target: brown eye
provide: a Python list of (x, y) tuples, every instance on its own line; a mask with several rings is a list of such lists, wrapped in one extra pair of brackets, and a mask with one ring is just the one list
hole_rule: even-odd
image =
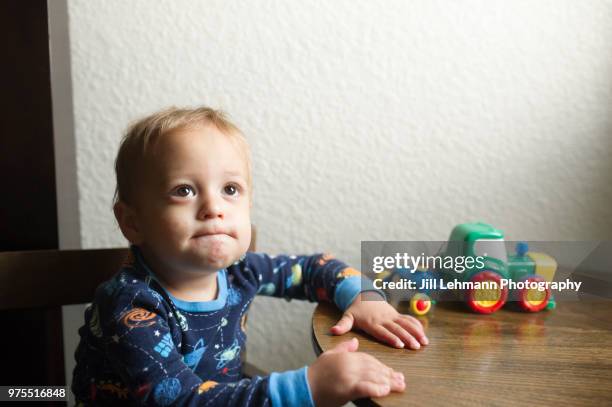
[(233, 196), (237, 194), (238, 193), (238, 189), (236, 185), (230, 184), (229, 184), (224, 187), (224, 192), (228, 195)]
[(181, 197), (186, 197), (191, 195), (189, 194), (195, 195), (195, 193), (191, 187), (187, 185), (184, 185), (179, 187), (175, 190), (175, 194)]

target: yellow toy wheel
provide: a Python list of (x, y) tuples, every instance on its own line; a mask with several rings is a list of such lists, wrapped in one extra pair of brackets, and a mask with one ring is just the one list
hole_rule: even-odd
[(425, 294), (421, 293), (417, 293), (411, 298), (410, 303), (410, 309), (411, 313), (415, 315), (420, 316), (427, 314), (431, 308), (431, 300), (429, 296)]
[(475, 312), (483, 314), (489, 314), (495, 312), (505, 304), (508, 294), (507, 287), (501, 288), (501, 278), (499, 274), (488, 270), (479, 272), (472, 277), (469, 281), (476, 283), (487, 283), (493, 288), (489, 289), (479, 289), (471, 288), (466, 291), (466, 300), (469, 307)]
[[(524, 311), (531, 312), (538, 312), (547, 307), (550, 296), (550, 289), (546, 288), (540, 291), (541, 290), (526, 288), (520, 290), (518, 294), (518, 304)], [(546, 281), (541, 276), (536, 275), (525, 278), (523, 281), (527, 283), (542, 283)]]

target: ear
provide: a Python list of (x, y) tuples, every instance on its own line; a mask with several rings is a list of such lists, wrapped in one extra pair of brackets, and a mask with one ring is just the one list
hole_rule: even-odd
[(140, 228), (139, 228), (137, 216), (134, 210), (122, 201), (118, 201), (113, 208), (116, 219), (124, 236), (130, 243), (138, 245), (143, 240)]

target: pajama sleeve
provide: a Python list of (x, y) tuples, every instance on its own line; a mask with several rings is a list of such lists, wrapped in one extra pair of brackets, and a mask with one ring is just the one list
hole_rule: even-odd
[(306, 299), (310, 301), (331, 301), (341, 310), (346, 310), (361, 291), (376, 291), (385, 299), (385, 295), (381, 291), (374, 288), (370, 280), (362, 276), (360, 272), (327, 254), (321, 254), (310, 256), (272, 256), (261, 253), (247, 253), (246, 263), (248, 268), (254, 273), (258, 281), (258, 294), (281, 297), (289, 299)]
[[(121, 296), (130, 295), (113, 302), (126, 305), (118, 308), (98, 306), (95, 302), (92, 311), (95, 315), (96, 326), (94, 330), (104, 347), (111, 368), (119, 374), (125, 387), (117, 387), (117, 396), (130, 394), (139, 405), (164, 406), (170, 405), (191, 406), (255, 406), (278, 405), (313, 406), (306, 378), (307, 368), (228, 383), (220, 383), (197, 376), (186, 364), (183, 355), (177, 350), (180, 345), (180, 333), (173, 334), (168, 320), (177, 317), (164, 305), (158, 293), (145, 286), (137, 291), (121, 294)], [(104, 402), (99, 395), (92, 394), (91, 402)]]

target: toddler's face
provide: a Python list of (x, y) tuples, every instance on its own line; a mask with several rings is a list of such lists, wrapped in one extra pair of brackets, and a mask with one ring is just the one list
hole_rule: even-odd
[(212, 272), (229, 266), (247, 251), (251, 236), (248, 172), (244, 154), (234, 140), (213, 126), (182, 130), (161, 139), (155, 147), (154, 154), (145, 167), (145, 174), (137, 205), (141, 242), (133, 242), (138, 244), (156, 272), (189, 271), (196, 272)]

